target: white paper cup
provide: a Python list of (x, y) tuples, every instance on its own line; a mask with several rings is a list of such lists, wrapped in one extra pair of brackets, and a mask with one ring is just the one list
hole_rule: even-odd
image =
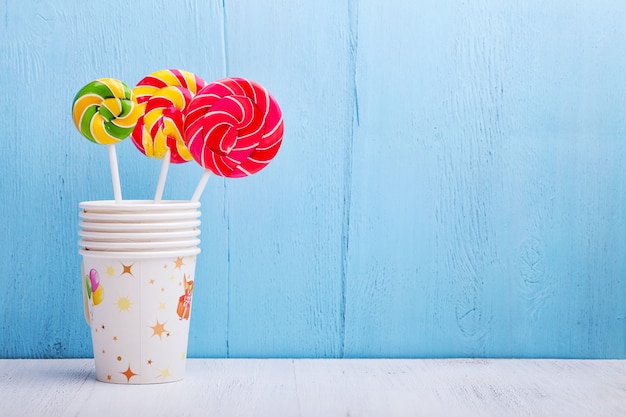
[(165, 251), (141, 252), (108, 252), (80, 250), (82, 257), (82, 283), (85, 296), (86, 316), (91, 329), (97, 380), (105, 382), (128, 384), (148, 384), (178, 381), (184, 377), (188, 338), (189, 322), (195, 272), (196, 256), (201, 250), (196, 247)]

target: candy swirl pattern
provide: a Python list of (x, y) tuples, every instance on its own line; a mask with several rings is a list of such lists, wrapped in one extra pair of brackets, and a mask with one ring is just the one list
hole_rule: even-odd
[(100, 78), (89, 83), (79, 90), (74, 99), (72, 111), (74, 124), (81, 134), (94, 143), (110, 145), (119, 142), (129, 136), (133, 130), (140, 115), (140, 109), (131, 89), (126, 84), (119, 80), (111, 78)]
[(225, 177), (242, 177), (251, 175), (263, 169), (276, 155), (282, 142), (284, 127), (282, 112), (277, 102), (264, 87), (253, 81), (241, 78), (226, 78), (211, 83), (198, 92), (187, 108), (185, 118), (185, 140), (193, 158), (202, 166), (217, 175)]
[(201, 78), (187, 71), (174, 69), (156, 71), (141, 80), (133, 90), (143, 115), (139, 119), (131, 137), (133, 142), (138, 149), (147, 156), (162, 159), (170, 149), (170, 163), (181, 163), (190, 161), (192, 157), (184, 142), (184, 110), (198, 91), (206, 85)]

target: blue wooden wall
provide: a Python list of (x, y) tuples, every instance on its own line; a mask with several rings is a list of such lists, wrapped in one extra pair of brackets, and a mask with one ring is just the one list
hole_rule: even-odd
[[(82, 357), (92, 355), (89, 330), (83, 319), (78, 248), (78, 202), (112, 197), (106, 149), (85, 141), (76, 131), (69, 116), (73, 97), (81, 86), (97, 77), (115, 77), (133, 85), (149, 72), (164, 68), (185, 68), (210, 81), (226, 76), (244, 76), (264, 84), (280, 102), (285, 118), (285, 141), (274, 162), (251, 178), (226, 180), (212, 177), (202, 199), (202, 253), (199, 257), (188, 355), (218, 357), (569, 357), (626, 358), (626, 3), (613, 1), (369, 0), (213, 0), (84, 2), (24, 0), (0, 3), (0, 223), (0, 357)], [(143, 157), (128, 140), (117, 146), (124, 198), (152, 198), (160, 162)], [(171, 168), (164, 198), (189, 199), (202, 169), (192, 163)]]

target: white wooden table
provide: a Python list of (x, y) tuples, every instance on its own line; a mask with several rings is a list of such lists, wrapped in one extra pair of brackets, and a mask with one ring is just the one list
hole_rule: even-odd
[(63, 360), (0, 360), (0, 415), (7, 417), (18, 416), (217, 416), (222, 417), (235, 416), (310, 417), (355, 416), (525, 416), (626, 416), (626, 361), (536, 360), (389, 360), (253, 359), (192, 359), (188, 360), (186, 377), (183, 381), (156, 385), (117, 385), (95, 381), (93, 360), (85, 359)]

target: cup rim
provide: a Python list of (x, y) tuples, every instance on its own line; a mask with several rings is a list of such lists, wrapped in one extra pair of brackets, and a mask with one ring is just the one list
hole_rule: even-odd
[(109, 213), (87, 212), (80, 212), (79, 217), (89, 222), (98, 223), (111, 223), (115, 224), (122, 223), (124, 224), (129, 223), (165, 222), (176, 220), (189, 220), (198, 218), (201, 214), (197, 209), (196, 211), (180, 212), (169, 212), (157, 213), (159, 212), (145, 213), (140, 212), (132, 213)]
[(78, 225), (84, 230), (91, 231), (107, 231), (113, 233), (118, 230), (124, 233), (129, 232), (158, 231), (195, 229), (199, 227), (202, 222), (198, 219), (190, 219), (192, 220), (164, 222), (127, 223), (111, 223), (101, 222), (79, 221)]
[(200, 247), (188, 247), (186, 248), (180, 248), (175, 250), (144, 252), (136, 251), (99, 251), (89, 250), (82, 248), (78, 251), (81, 256), (86, 257), (90, 257), (98, 259), (132, 260), (137, 260), (159, 258), (168, 258), (173, 256), (178, 257), (198, 255), (201, 251)]
[(119, 201), (111, 200), (93, 200), (89, 201), (81, 201), (78, 207), (86, 211), (99, 212), (104, 211), (108, 213), (115, 212), (159, 211), (186, 210), (196, 209), (200, 207), (202, 203), (188, 200), (163, 200), (159, 201), (149, 200), (123, 200)]
[(201, 231), (197, 228), (180, 230), (170, 231), (144, 232), (127, 233), (129, 232), (107, 232), (83, 230), (79, 230), (78, 234), (83, 240), (94, 241), (136, 241), (169, 240), (183, 238), (192, 238), (200, 235)]
[(89, 250), (123, 251), (132, 250), (142, 251), (175, 248), (196, 246), (200, 244), (200, 239), (194, 238), (196, 239), (190, 239), (170, 241), (137, 242), (121, 242), (99, 241), (79, 240), (78, 245)]

